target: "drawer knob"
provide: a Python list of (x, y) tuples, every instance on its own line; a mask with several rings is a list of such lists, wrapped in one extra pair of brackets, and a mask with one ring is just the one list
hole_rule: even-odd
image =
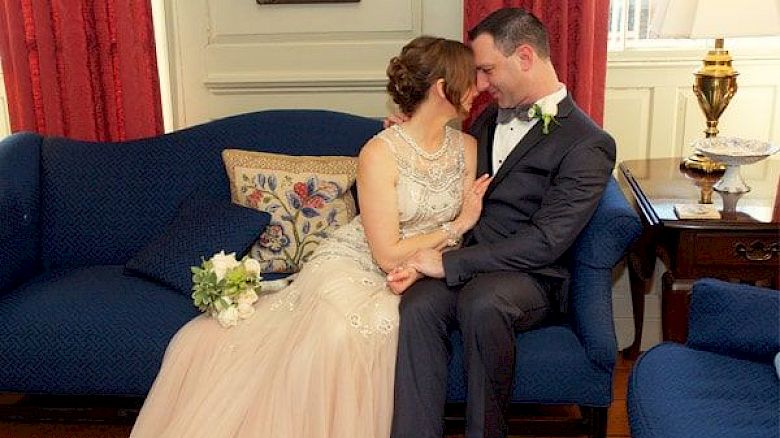
[(742, 243), (736, 243), (734, 247), (735, 254), (742, 257), (747, 260), (752, 261), (766, 261), (772, 259), (774, 255), (778, 253), (780, 250), (778, 243), (776, 242), (766, 246), (760, 241), (754, 241), (748, 246)]

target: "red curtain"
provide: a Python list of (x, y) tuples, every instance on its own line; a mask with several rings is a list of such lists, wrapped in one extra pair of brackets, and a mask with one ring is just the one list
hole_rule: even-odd
[(2, 60), (12, 131), (32, 131), (44, 134), (96, 141), (118, 141), (157, 135), (162, 132), (162, 115), (150, 0), (0, 0), (0, 56)]
[[(599, 124), (603, 122), (609, 7), (609, 0), (464, 0), (464, 26), (466, 32), (492, 12), (503, 7), (520, 7), (534, 14), (544, 23), (548, 30), (551, 49), (551, 57), (561, 82), (565, 83), (569, 92), (579, 106)], [(478, 114), (490, 100), (486, 94), (480, 98), (472, 111), (472, 115)]]

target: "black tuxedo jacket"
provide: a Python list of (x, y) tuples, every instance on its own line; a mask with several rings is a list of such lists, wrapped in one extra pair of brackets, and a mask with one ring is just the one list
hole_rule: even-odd
[[(477, 224), (464, 238), (464, 248), (444, 253), (443, 259), (447, 285), (454, 286), (463, 284), (479, 273), (499, 271), (522, 271), (562, 280), (561, 285), (566, 285), (569, 275), (565, 254), (589, 220), (596, 208), (614, 167), (616, 150), (614, 140), (577, 107), (568, 95), (558, 106), (557, 124), (551, 122), (549, 134), (542, 134), (542, 122), (538, 121), (512, 151), (496, 173), (485, 194), (482, 214)], [(497, 107), (493, 105), (485, 110), (475, 122), (471, 130), (478, 142), (477, 175), (492, 173), (492, 145), (496, 125)], [(565, 307), (565, 296), (558, 296), (561, 307)], [(563, 286), (560, 291), (565, 293), (567, 288)]]

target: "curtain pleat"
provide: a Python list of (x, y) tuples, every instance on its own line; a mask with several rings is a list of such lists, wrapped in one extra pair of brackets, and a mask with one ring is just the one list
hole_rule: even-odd
[(12, 132), (27, 131), (91, 141), (120, 141), (162, 134), (162, 115), (150, 0), (0, 0), (0, 55), (2, 59)]

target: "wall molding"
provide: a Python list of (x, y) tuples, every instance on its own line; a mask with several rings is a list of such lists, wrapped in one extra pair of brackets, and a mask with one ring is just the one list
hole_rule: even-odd
[(297, 73), (288, 75), (242, 75), (214, 74), (208, 75), (204, 83), (211, 93), (217, 95), (246, 94), (274, 94), (283, 93), (287, 94), (316, 93), (369, 92), (384, 92), (387, 82), (387, 78), (373, 75), (357, 76), (326, 74), (303, 76)]

